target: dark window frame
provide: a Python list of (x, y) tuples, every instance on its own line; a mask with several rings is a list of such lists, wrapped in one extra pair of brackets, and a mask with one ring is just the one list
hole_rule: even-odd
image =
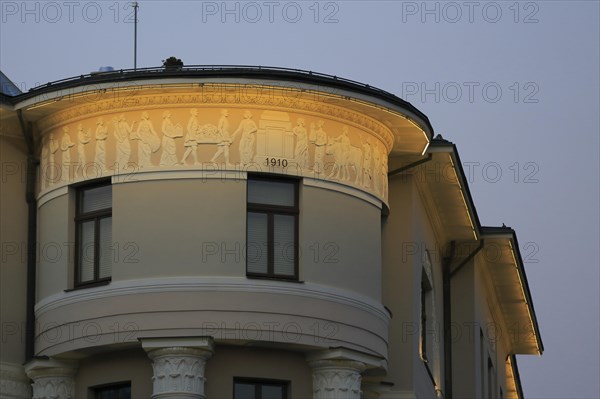
[[(112, 383), (94, 386), (89, 388), (93, 393), (94, 399), (97, 399), (101, 391), (112, 390), (118, 390), (124, 388), (129, 388), (130, 393), (129, 398), (131, 399), (131, 390), (132, 386), (131, 381), (124, 381), (120, 382)], [(123, 399), (122, 397), (118, 399)]]
[(289, 393), (291, 382), (287, 380), (271, 379), (258, 378), (244, 377), (233, 377), (233, 390), (232, 395), (233, 399), (236, 399), (235, 394), (236, 383), (247, 384), (255, 384), (255, 399), (262, 399), (259, 390), (263, 385), (279, 386), (283, 388), (283, 399), (287, 399), (290, 397)]
[[(428, 344), (429, 337), (428, 336), (428, 328), (429, 318), (433, 318), (432, 312), (433, 290), (433, 285), (426, 273), (423, 267), (421, 273), (420, 298), (420, 354), (422, 361), (426, 364), (430, 363), (427, 354), (430, 347)], [(435, 329), (435, 325), (431, 327)]]
[[(246, 277), (284, 280), (295, 281), (299, 281), (299, 186), (300, 180), (296, 178), (283, 177), (276, 175), (252, 175), (248, 174), (247, 183), (246, 203), (247, 207), (246, 214)], [(274, 269), (274, 245), (275, 241), (274, 232), (274, 215), (279, 215), (294, 216), (294, 275), (287, 275), (275, 274)], [(262, 213), (267, 215), (267, 273), (248, 272), (248, 213)], [(294, 206), (289, 206), (273, 205), (249, 202), (248, 196), (249, 186), (251, 181), (265, 181), (292, 184), (294, 189)]]
[[(112, 191), (112, 184), (110, 180), (102, 180), (91, 183), (75, 187), (76, 193), (75, 228), (75, 241), (74, 250), (75, 254), (74, 285), (75, 288), (82, 288), (108, 284), (112, 279), (112, 271), (110, 277), (99, 278), (100, 266), (100, 219), (112, 218), (112, 200), (110, 208), (83, 213), (83, 200), (84, 192), (104, 186), (110, 186)], [(80, 273), (81, 263), (80, 250), (81, 245), (80, 241), (81, 225), (90, 221), (94, 221), (94, 279), (82, 282)]]

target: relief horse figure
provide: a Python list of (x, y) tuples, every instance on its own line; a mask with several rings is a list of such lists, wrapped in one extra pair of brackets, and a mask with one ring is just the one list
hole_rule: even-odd
[(362, 168), (362, 150), (350, 144), (348, 151), (344, 151), (343, 144), (332, 139), (330, 139), (326, 147), (326, 155), (333, 155), (334, 163), (331, 173), (328, 175), (328, 179), (334, 177), (338, 180), (350, 181), (350, 169), (354, 169), (355, 177), (354, 184), (358, 185), (361, 177), (363, 173)]

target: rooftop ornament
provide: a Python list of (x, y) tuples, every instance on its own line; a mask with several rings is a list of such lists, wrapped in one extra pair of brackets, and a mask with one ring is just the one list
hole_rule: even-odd
[(184, 65), (181, 59), (172, 56), (164, 60), (162, 60), (165, 71), (180, 71)]

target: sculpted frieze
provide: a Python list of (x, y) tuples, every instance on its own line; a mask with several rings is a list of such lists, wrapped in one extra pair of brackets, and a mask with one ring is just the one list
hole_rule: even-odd
[[(41, 144), (40, 187), (43, 192), (55, 186), (105, 176), (146, 171), (210, 169), (245, 171), (250, 170), (313, 177), (357, 188), (385, 201), (387, 196), (387, 155), (390, 149), (377, 133), (363, 125), (373, 124), (349, 111), (336, 111), (335, 115), (348, 118), (334, 118), (324, 113), (289, 112), (271, 108), (231, 107), (165, 107), (121, 108), (113, 114), (99, 114), (92, 112), (93, 104), (82, 108), (89, 111), (86, 118), (76, 118), (74, 109), (63, 112), (70, 122), (55, 125), (43, 135)], [(170, 105), (179, 100), (188, 102), (189, 98), (174, 95), (163, 97)], [(353, 118), (358, 120), (364, 124), (351, 123)], [(143, 97), (149, 101), (157, 98)]]

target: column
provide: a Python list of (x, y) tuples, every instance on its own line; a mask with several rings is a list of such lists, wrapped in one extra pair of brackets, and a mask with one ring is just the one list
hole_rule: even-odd
[(153, 338), (149, 339), (141, 339), (143, 347), (152, 361), (153, 371), (153, 390), (152, 399), (163, 399), (176, 397), (180, 399), (204, 399), (205, 371), (206, 362), (214, 352), (214, 346), (211, 338), (170, 338), (160, 339)]
[(13, 364), (4, 362), (0, 362), (0, 397), (4, 398), (5, 397), (13, 399), (29, 399), (32, 397), (30, 381), (26, 374), (22, 365), (18, 364)]
[(368, 368), (385, 368), (385, 360), (375, 356), (343, 348), (335, 348), (312, 353), (307, 356), (307, 360), (313, 371), (313, 399), (361, 399), (361, 373)]
[(310, 362), (313, 372), (313, 399), (360, 399), (361, 395), (361, 373), (365, 368), (363, 363), (354, 361), (338, 360), (322, 360)]
[(77, 370), (75, 362), (62, 361), (51, 359), (37, 359), (28, 363), (25, 367), (26, 374), (33, 382), (32, 386), (33, 390), (33, 399), (74, 399), (74, 386), (75, 388), (74, 376)]

